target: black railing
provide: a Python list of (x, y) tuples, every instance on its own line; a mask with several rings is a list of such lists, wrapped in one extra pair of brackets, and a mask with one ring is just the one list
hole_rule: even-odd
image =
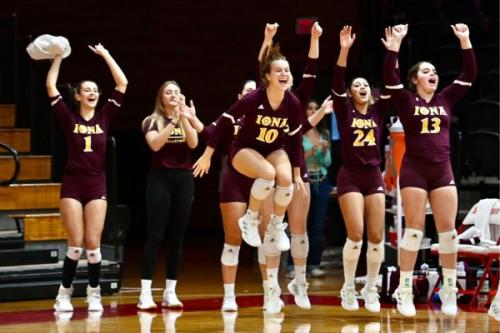
[(8, 186), (14, 182), (15, 182), (19, 174), (20, 168), (20, 162), (18, 152), (13, 148), (6, 144), (0, 142), (0, 147), (4, 148), (7, 152), (13, 159), (15, 163), (15, 166), (14, 171), (12, 175), (9, 179), (5, 180), (0, 180), (0, 186)]

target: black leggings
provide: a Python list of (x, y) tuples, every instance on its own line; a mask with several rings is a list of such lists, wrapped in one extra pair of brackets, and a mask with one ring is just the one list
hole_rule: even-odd
[(148, 233), (147, 240), (144, 251), (142, 272), (141, 275), (142, 279), (152, 280), (155, 265), (158, 255), (158, 253), (164, 239), (165, 231), (167, 232), (167, 244), (166, 275), (167, 279), (176, 280), (181, 261), (183, 241), (194, 197), (194, 183), (191, 171), (187, 170), (163, 169), (152, 169), (149, 174), (146, 192), (146, 202)]

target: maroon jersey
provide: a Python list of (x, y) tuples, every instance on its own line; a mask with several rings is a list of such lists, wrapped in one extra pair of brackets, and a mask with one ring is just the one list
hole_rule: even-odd
[[(192, 150), (187, 145), (184, 128), (182, 128), (180, 121), (172, 130), (169, 138), (165, 144), (157, 151), (152, 152), (153, 156), (152, 157), (151, 168), (161, 168), (192, 170)], [(150, 131), (155, 131), (159, 132), (157, 124), (151, 117), (147, 117), (142, 129), (145, 136)], [(169, 119), (165, 118), (165, 123), (166, 125)]]
[(216, 148), (223, 138), (223, 135), (240, 117), (245, 116), (244, 122), (235, 139), (232, 148), (236, 151), (242, 148), (252, 148), (264, 155), (266, 155), (278, 149), (284, 148), (285, 135), (289, 135), (292, 141), (293, 152), (291, 158), (292, 166), (300, 166), (301, 126), (301, 116), (302, 112), (299, 100), (291, 93), (286, 90), (284, 98), (277, 110), (273, 110), (269, 103), (265, 89), (260, 88), (246, 95), (221, 116), (218, 121), (214, 132), (208, 143), (212, 148)]
[(110, 122), (119, 109), (123, 100), (124, 94), (115, 89), (107, 101), (100, 109), (95, 111), (94, 115), (91, 119), (86, 120), (77, 112), (70, 110), (64, 102), (60, 95), (51, 98), (51, 104), (57, 118), (63, 128), (66, 139), (68, 152), (68, 156), (65, 168), (65, 174), (96, 175), (102, 175), (105, 171), (106, 140)]
[(345, 72), (346, 68), (336, 65), (334, 69), (332, 87), (332, 96), (334, 108), (338, 123), (341, 145), (341, 158), (343, 165), (349, 168), (357, 168), (367, 166), (379, 166), (381, 162), (380, 147), (384, 114), (388, 108), (390, 96), (381, 94), (379, 99), (373, 104), (368, 106), (368, 110), (366, 114), (362, 114), (355, 109), (347, 95), (345, 83)]
[(388, 51), (385, 59), (383, 72), (385, 86), (390, 92), (405, 131), (406, 155), (412, 157), (417, 157), (429, 162), (437, 163), (449, 160), (450, 151), (449, 132), (452, 107), (465, 93), (475, 79), (477, 72), (475, 57), (472, 49), (464, 49), (463, 54), (463, 66), (462, 73), (455, 81), (440, 92), (435, 94), (431, 100), (427, 102), (415, 93), (404, 89), (399, 76), (394, 69), (398, 56), (398, 52)]
[[(222, 135), (223, 139), (218, 145), (217, 149), (222, 156), (229, 154), (234, 137), (236, 136), (240, 128), (243, 121), (242, 119), (238, 119), (233, 125), (232, 127), (225, 127), (224, 130), (225, 131)], [(213, 135), (215, 131), (218, 121), (222, 118), (220, 118), (208, 125), (209, 126), (205, 126), (200, 135), (203, 139), (208, 142)]]

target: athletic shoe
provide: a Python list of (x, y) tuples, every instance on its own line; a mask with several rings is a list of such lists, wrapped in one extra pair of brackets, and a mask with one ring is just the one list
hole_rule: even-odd
[(92, 288), (94, 287), (87, 286), (87, 298), (86, 302), (88, 303), (88, 311), (103, 311), (103, 307), (101, 303), (101, 291), (100, 287)]
[(58, 311), (54, 312), (55, 322), (58, 331), (64, 332), (69, 329), (71, 319), (73, 315), (73, 312), (56, 312)]
[(288, 251), (290, 248), (290, 241), (288, 237), (285, 232), (288, 225), (289, 224), (282, 222), (278, 224), (268, 223), (267, 228), (266, 236), (269, 235), (270, 237), (270, 242), (274, 245), (277, 250), (281, 252)]
[(182, 302), (178, 299), (175, 293), (167, 293), (167, 291), (165, 291), (163, 295), (163, 298), (162, 307), (167, 308), (179, 309), (183, 307), (183, 306)]
[(441, 307), (441, 311), (446, 315), (449, 316), (453, 316), (453, 317), (457, 315), (457, 293), (458, 289), (457, 288), (449, 287), (443, 287), (438, 291), (439, 297), (442, 303)]
[(310, 309), (311, 307), (307, 292), (308, 287), (308, 283), (306, 282), (302, 284), (297, 283), (294, 278), (288, 285), (288, 289), (290, 293), (294, 296), (294, 300), (296, 304), (299, 308), (306, 309)]
[(267, 296), (264, 300), (264, 307), (266, 312), (271, 315), (280, 313), (284, 306), (284, 304), (280, 297), (281, 291), (281, 290), (278, 284), (271, 286), (268, 287)]
[(413, 294), (411, 288), (402, 288), (398, 287), (395, 291), (392, 297), (397, 301), (397, 308), (400, 313), (404, 316), (408, 317), (412, 317), (416, 315), (416, 310), (413, 301)]
[(362, 289), (360, 293), (364, 300), (365, 305), (365, 309), (369, 311), (369, 312), (376, 313), (380, 312), (380, 307), (379, 296), (378, 291), (376, 287), (370, 287), (370, 288), (365, 285), (366, 286)]
[(221, 311), (226, 311), (233, 312), (238, 310), (238, 306), (236, 302), (236, 297), (234, 296), (224, 296), (223, 301), (222, 308), (221, 306)]
[(157, 308), (157, 306), (153, 299), (152, 295), (151, 290), (141, 290), (141, 291), (139, 299), (139, 303), (137, 304), (137, 308), (141, 310), (153, 310)]
[(251, 246), (256, 247), (260, 246), (262, 243), (259, 235), (258, 228), (259, 223), (260, 225), (260, 221), (258, 218), (254, 218), (250, 217), (249, 213), (244, 213), (246, 214), (239, 218), (238, 224), (242, 233), (242, 237), (245, 242)]
[(341, 305), (345, 310), (350, 311), (355, 311), (359, 310), (359, 305), (357, 300), (356, 293), (354, 285), (352, 286), (348, 286), (344, 285), (341, 290), (341, 299), (342, 297)]
[(489, 310), (488, 309), (488, 314), (493, 317), (498, 321), (500, 321), (500, 300), (494, 300), (491, 304)]
[(56, 312), (71, 312), (73, 311), (73, 307), (71, 303), (71, 296), (73, 291), (73, 287), (67, 288), (65, 288), (61, 285), (59, 289), (58, 294), (56, 298), (56, 301), (53, 307), (54, 308)]

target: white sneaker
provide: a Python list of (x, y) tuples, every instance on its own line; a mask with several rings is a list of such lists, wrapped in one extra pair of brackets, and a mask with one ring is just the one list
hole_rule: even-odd
[(137, 304), (137, 308), (141, 310), (153, 310), (157, 308), (157, 306), (153, 299), (152, 295), (151, 290), (141, 290), (140, 296), (139, 299), (139, 303)]
[(238, 310), (238, 306), (236, 302), (236, 297), (234, 296), (224, 296), (223, 301), (222, 308), (221, 306), (221, 311), (226, 311), (233, 312)]
[(95, 288), (93, 288), (89, 286), (87, 286), (87, 298), (86, 302), (88, 303), (88, 311), (103, 311), (103, 307), (101, 301), (101, 290), (99, 286)]
[(398, 287), (392, 296), (397, 302), (397, 308), (400, 313), (404, 316), (408, 317), (412, 317), (416, 315), (416, 310), (413, 301), (413, 294), (411, 288), (402, 288)]
[(282, 222), (275, 225), (273, 223), (269, 223), (267, 226), (266, 236), (269, 235), (270, 237), (269, 241), (273, 244), (276, 249), (281, 252), (288, 251), (290, 248), (290, 241), (288, 237), (285, 232), (288, 225), (287, 223)]
[(242, 237), (245, 242), (251, 246), (256, 247), (260, 246), (262, 244), (258, 230), (258, 225), (260, 224), (260, 220), (258, 218), (254, 219), (255, 218), (250, 217), (249, 213), (244, 213), (246, 214), (239, 218), (238, 224), (242, 233)]
[(288, 289), (290, 293), (294, 296), (294, 300), (296, 304), (299, 308), (306, 309), (310, 309), (311, 307), (310, 301), (307, 294), (308, 284), (307, 282), (302, 284), (296, 283), (295, 279), (288, 284)]
[(359, 310), (359, 305), (356, 296), (355, 286), (346, 286), (344, 285), (341, 290), (341, 299), (342, 297), (341, 305), (345, 310), (350, 311), (355, 311)]
[(71, 312), (73, 311), (73, 307), (71, 303), (71, 297), (73, 290), (72, 286), (69, 288), (65, 288), (61, 285), (59, 289), (58, 294), (56, 298), (56, 301), (53, 307), (57, 312)]
[(366, 286), (362, 289), (360, 293), (364, 300), (365, 305), (365, 309), (369, 311), (369, 312), (376, 313), (380, 312), (380, 304), (378, 291), (376, 287), (370, 287), (370, 288), (365, 285)]
[(163, 298), (162, 307), (167, 308), (174, 308), (178, 309), (183, 308), (183, 304), (177, 297), (175, 293), (168, 293), (165, 291), (163, 295)]
[(498, 321), (500, 321), (500, 300), (494, 300), (491, 304), (489, 310), (488, 309), (488, 314), (493, 317)]
[(271, 286), (268, 287), (267, 296), (264, 300), (264, 307), (266, 312), (271, 315), (280, 313), (284, 306), (284, 304), (280, 297), (281, 291), (281, 290), (278, 284)]
[(56, 325), (58, 329), (67, 328), (69, 325), (70, 327), (70, 322), (73, 315), (73, 312), (56, 312), (58, 311), (54, 312), (55, 322)]
[(457, 288), (449, 287), (443, 287), (438, 291), (439, 297), (442, 303), (441, 307), (441, 311), (446, 315), (449, 316), (453, 316), (453, 317), (457, 315), (457, 293), (458, 289)]

